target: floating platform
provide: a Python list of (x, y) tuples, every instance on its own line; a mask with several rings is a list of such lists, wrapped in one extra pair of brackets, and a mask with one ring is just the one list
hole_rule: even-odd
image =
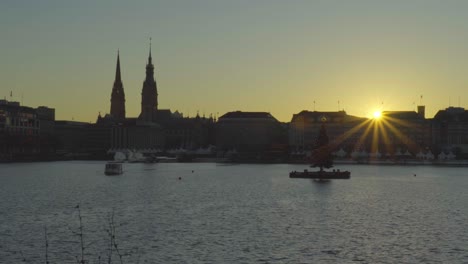
[(296, 171), (290, 172), (289, 177), (292, 178), (300, 178), (321, 179), (325, 179), (323, 180), (330, 179), (350, 179), (350, 172), (348, 171), (331, 171), (333, 172), (325, 171), (309, 171), (305, 170), (302, 172), (298, 172)]

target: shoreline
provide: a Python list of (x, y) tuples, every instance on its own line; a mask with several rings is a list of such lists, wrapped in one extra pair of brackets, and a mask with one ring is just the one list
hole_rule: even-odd
[[(436, 160), (431, 161), (427, 160), (363, 160), (341, 159), (334, 159), (334, 165), (364, 165), (387, 166), (439, 166), (462, 167), (468, 167), (468, 160), (446, 160), (442, 161)], [(201, 158), (194, 158), (190, 161), (179, 161), (176, 159), (161, 159), (155, 162), (129, 162), (125, 161), (122, 163), (146, 163), (150, 164), (155, 163), (206, 163), (233, 164), (272, 164), (309, 165), (309, 163), (305, 161), (296, 161), (292, 160), (288, 161), (258, 161), (254, 160), (250, 161), (247, 160), (237, 161), (228, 160), (223, 158), (207, 157)], [(108, 159), (65, 159), (30, 159), (8, 160), (0, 160), (0, 164), (19, 163), (51, 162), (70, 161), (97, 161), (108, 162)]]

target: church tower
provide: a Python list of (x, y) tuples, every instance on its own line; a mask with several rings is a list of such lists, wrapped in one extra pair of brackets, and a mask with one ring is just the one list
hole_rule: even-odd
[(110, 114), (116, 119), (120, 120), (125, 119), (125, 95), (122, 82), (121, 79), (120, 64), (119, 55), (119, 51), (118, 54), (117, 59), (116, 74), (114, 84), (112, 89), (111, 98), (111, 105)]
[(151, 38), (150, 41), (150, 46), (148, 62), (146, 66), (146, 77), (143, 84), (142, 93), (141, 110), (140, 119), (146, 122), (150, 122), (155, 121), (157, 108), (158, 106), (158, 102), (157, 98), (158, 96), (157, 91), (157, 87), (156, 82), (154, 78), (154, 67), (152, 63), (151, 50)]

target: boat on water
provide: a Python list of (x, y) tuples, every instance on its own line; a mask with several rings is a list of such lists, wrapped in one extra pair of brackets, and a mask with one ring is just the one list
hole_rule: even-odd
[(292, 178), (307, 178), (314, 179), (322, 181), (326, 181), (332, 179), (350, 179), (350, 172), (348, 171), (332, 170), (334, 171), (325, 171), (324, 168), (330, 169), (329, 168), (333, 167), (333, 158), (331, 154), (331, 149), (328, 142), (328, 138), (325, 127), (324, 123), (322, 123), (321, 129), (320, 129), (315, 148), (312, 152), (311, 163), (312, 161), (311, 167), (317, 167), (320, 169), (317, 171), (309, 171), (306, 169), (301, 172), (294, 171), (290, 172), (289, 177)]
[(294, 171), (289, 174), (290, 178), (301, 178), (320, 179), (324, 180), (331, 179), (350, 179), (350, 172), (348, 171), (311, 171), (305, 170), (302, 172)]
[(123, 173), (122, 167), (122, 163), (108, 162), (105, 166), (105, 175), (111, 176), (112, 175), (119, 175)]

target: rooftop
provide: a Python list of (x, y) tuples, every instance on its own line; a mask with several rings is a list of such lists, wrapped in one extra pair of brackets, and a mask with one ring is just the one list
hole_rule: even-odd
[(232, 112), (229, 112), (219, 117), (219, 119), (223, 119), (240, 118), (261, 119), (272, 119), (276, 120), (270, 113), (266, 112), (249, 112), (236, 111)]

